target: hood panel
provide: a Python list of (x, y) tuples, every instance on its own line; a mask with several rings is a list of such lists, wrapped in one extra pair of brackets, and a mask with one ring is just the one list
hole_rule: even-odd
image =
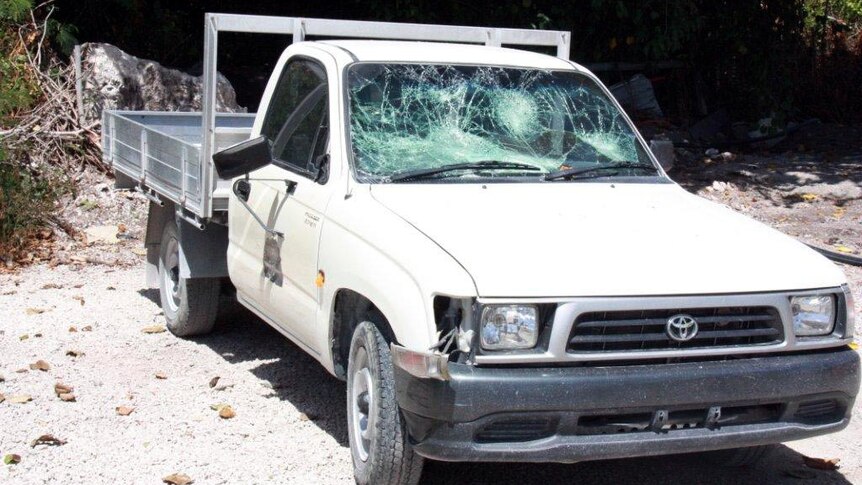
[(731, 210), (690, 194), (674, 184), (546, 183), (542, 184), (384, 184), (371, 186), (372, 196), (449, 252), (472, 276), (482, 297), (550, 297), (706, 294), (793, 290), (837, 286), (845, 281), (843, 274), (834, 264), (795, 240)]

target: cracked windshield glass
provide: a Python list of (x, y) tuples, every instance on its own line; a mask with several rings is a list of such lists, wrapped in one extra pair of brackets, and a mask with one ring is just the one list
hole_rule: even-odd
[[(606, 165), (652, 164), (631, 128), (611, 101), (591, 79), (575, 72), (481, 66), (359, 63), (348, 68), (348, 83), (352, 145), (357, 175), (364, 182), (384, 182), (403, 174), (445, 169), (433, 175), (440, 177), (533, 177), (568, 169), (592, 169)], [(481, 166), (448, 171), (454, 164), (477, 164)], [(604, 176), (615, 173), (600, 170)]]

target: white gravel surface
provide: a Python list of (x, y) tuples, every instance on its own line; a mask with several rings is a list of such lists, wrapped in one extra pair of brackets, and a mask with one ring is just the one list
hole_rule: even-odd
[[(328, 375), (315, 361), (258, 320), (238, 308), (224, 315), (214, 335), (194, 340), (178, 340), (168, 333), (144, 334), (142, 328), (163, 324), (156, 291), (145, 289), (143, 264), (127, 267), (85, 266), (32, 267), (14, 275), (0, 275), (0, 372), (0, 391), (7, 399), (0, 404), (0, 456), (12, 453), (22, 456), (19, 465), (0, 465), (0, 483), (28, 484), (161, 483), (161, 478), (172, 473), (185, 473), (197, 483), (351, 483), (352, 475), (345, 427), (344, 384)], [(700, 455), (610, 461), (569, 465), (467, 464), (432, 463), (426, 466), (425, 483), (661, 483), (862, 483), (862, 411), (857, 404), (854, 423), (844, 432), (779, 447), (757, 467), (732, 472), (705, 464)], [(839, 471), (818, 471), (802, 465), (802, 455), (842, 459)], [(73, 386), (77, 402), (62, 402), (53, 391), (57, 382)], [(29, 446), (34, 439), (48, 433), (67, 442), (63, 446)], [(237, 416), (226, 421), (210, 408), (215, 404), (230, 404)], [(31, 370), (28, 366), (41, 358), (51, 365), (48, 371)], [(33, 401), (23, 404), (11, 403), (10, 396), (30, 394)], [(132, 406), (134, 410), (130, 416), (118, 416), (117, 406)], [(65, 355), (69, 349), (85, 353), (77, 358)], [(220, 378), (213, 389), (209, 383), (214, 377)]]

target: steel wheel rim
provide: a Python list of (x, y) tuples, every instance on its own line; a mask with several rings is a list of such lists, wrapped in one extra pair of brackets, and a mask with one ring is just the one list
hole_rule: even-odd
[(373, 393), (373, 377), (368, 366), (368, 357), (365, 348), (358, 348), (355, 358), (355, 370), (352, 376), (352, 386), (351, 397), (352, 417), (351, 421), (353, 441), (353, 445), (362, 461), (367, 461), (371, 444), (374, 417), (373, 408), (374, 404)]
[(180, 305), (180, 288), (179, 265), (179, 245), (177, 239), (171, 238), (167, 245), (164, 264), (163, 279), (168, 298), (166, 298), (168, 306), (172, 313), (176, 313)]

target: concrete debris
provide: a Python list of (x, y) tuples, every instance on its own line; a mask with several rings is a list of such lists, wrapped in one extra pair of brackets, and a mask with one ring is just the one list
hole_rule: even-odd
[[(88, 43), (82, 46), (84, 116), (89, 121), (99, 120), (103, 109), (170, 111), (201, 111), (202, 78), (164, 67), (156, 62), (135, 57), (110, 44)], [(247, 112), (236, 103), (236, 93), (227, 79), (219, 73), (217, 92), (217, 112)]]

